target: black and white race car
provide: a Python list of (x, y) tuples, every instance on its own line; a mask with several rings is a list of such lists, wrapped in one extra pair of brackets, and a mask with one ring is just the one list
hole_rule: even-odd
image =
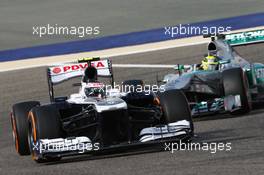
[[(11, 120), (16, 150), (20, 155), (27, 155), (31, 154), (34, 160), (38, 162), (43, 162), (59, 160), (64, 156), (76, 155), (84, 153), (90, 153), (103, 150), (114, 149), (125, 146), (138, 146), (153, 143), (171, 141), (189, 141), (193, 134), (193, 126), (190, 109), (185, 94), (178, 90), (171, 90), (160, 93), (152, 93), (129, 91), (106, 87), (103, 83), (98, 81), (98, 77), (105, 77), (111, 80), (113, 86), (114, 81), (113, 77), (111, 61), (93, 58), (89, 59), (83, 59), (77, 63), (65, 64), (47, 68), (49, 93), (51, 102), (48, 104), (41, 104), (37, 101), (29, 101), (19, 103), (12, 105)], [(79, 92), (68, 97), (55, 97), (53, 86), (74, 77), (82, 77)], [(128, 80), (123, 82), (122, 86), (133, 87), (143, 85), (143, 82), (139, 80)]]

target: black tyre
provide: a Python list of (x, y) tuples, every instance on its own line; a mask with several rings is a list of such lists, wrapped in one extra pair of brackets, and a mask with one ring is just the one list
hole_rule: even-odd
[(39, 139), (48, 139), (61, 138), (62, 134), (62, 132), (60, 120), (60, 116), (59, 112), (54, 105), (46, 105), (44, 106), (36, 107), (32, 109), (29, 113), (28, 120), (29, 125), (28, 140), (33, 160), (34, 160), (39, 163), (52, 161), (56, 161), (61, 159), (61, 157), (54, 157), (44, 158), (39, 155), (39, 150), (38, 150), (33, 146), (38, 144)]
[(27, 138), (28, 132), (28, 114), (31, 109), (36, 106), (38, 106), (41, 104), (37, 101), (27, 101), (29, 102), (24, 102), (15, 104), (12, 106), (11, 119), (12, 128), (16, 151), (21, 155), (30, 155), (30, 152), (28, 142), (28, 136)]
[(224, 94), (225, 96), (232, 95), (240, 95), (241, 105), (241, 109), (230, 113), (234, 115), (248, 113), (251, 109), (252, 105), (251, 104), (251, 97), (249, 93), (249, 88), (248, 81), (247, 77), (244, 72), (241, 68), (233, 68), (231, 69), (225, 70), (223, 73), (223, 80)]
[(189, 105), (186, 97), (182, 91), (176, 90), (170, 90), (159, 94), (160, 105), (161, 105), (164, 115), (165, 122), (167, 123), (178, 122), (176, 121), (186, 120), (190, 122), (190, 124), (192, 132), (193, 132), (193, 123)]

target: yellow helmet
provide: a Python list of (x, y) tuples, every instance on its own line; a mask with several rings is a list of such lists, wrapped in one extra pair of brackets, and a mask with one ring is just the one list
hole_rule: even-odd
[(206, 57), (202, 60), (201, 68), (204, 70), (216, 70), (217, 67), (219, 63), (217, 57), (215, 56), (210, 55)]

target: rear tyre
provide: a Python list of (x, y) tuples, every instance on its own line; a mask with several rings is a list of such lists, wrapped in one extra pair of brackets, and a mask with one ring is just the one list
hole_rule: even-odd
[(11, 120), (13, 135), (13, 137), (15, 144), (16, 151), (21, 155), (30, 155), (30, 153), (27, 136), (28, 134), (28, 113), (33, 107), (38, 106), (41, 104), (37, 101), (27, 101), (29, 102), (25, 102), (14, 104), (12, 108), (11, 116)]
[(61, 159), (61, 157), (52, 157), (44, 158), (40, 155), (39, 150), (33, 145), (37, 145), (39, 143), (39, 139), (49, 139), (60, 138), (62, 135), (61, 129), (60, 116), (59, 112), (54, 105), (46, 105), (46, 106), (42, 106), (33, 108), (29, 113), (28, 120), (29, 125), (28, 140), (33, 160), (34, 160), (39, 163), (54, 161), (57, 161)]
[(164, 115), (164, 119), (166, 124), (171, 123), (183, 120), (186, 120), (190, 122), (190, 125), (192, 133), (193, 135), (193, 123), (189, 105), (187, 99), (182, 91), (176, 90), (170, 90), (159, 94), (160, 105), (161, 105)]
[(251, 101), (251, 97), (249, 93), (249, 88), (248, 81), (247, 77), (244, 72), (241, 68), (234, 68), (226, 70), (223, 73), (223, 82), (224, 92), (225, 96), (232, 95), (240, 95), (241, 105), (241, 109), (240, 109), (230, 113), (233, 115), (244, 114), (250, 112), (251, 108), (252, 108)]

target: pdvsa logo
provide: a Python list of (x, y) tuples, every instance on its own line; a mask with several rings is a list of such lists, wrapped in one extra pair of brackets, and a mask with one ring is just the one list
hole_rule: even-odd
[(57, 74), (61, 72), (62, 71), (60, 67), (56, 67), (51, 71), (56, 74)]
[[(64, 65), (66, 66), (57, 67), (53, 68), (52, 71), (54, 74), (58, 74), (62, 72), (64, 73), (73, 71), (77, 71), (80, 70), (80, 71), (88, 67), (88, 64), (86, 63), (80, 63), (81, 64)], [(92, 63), (91, 62), (91, 66), (93, 66), (97, 68), (102, 68), (107, 67), (104, 64), (104, 62), (100, 61)]]

